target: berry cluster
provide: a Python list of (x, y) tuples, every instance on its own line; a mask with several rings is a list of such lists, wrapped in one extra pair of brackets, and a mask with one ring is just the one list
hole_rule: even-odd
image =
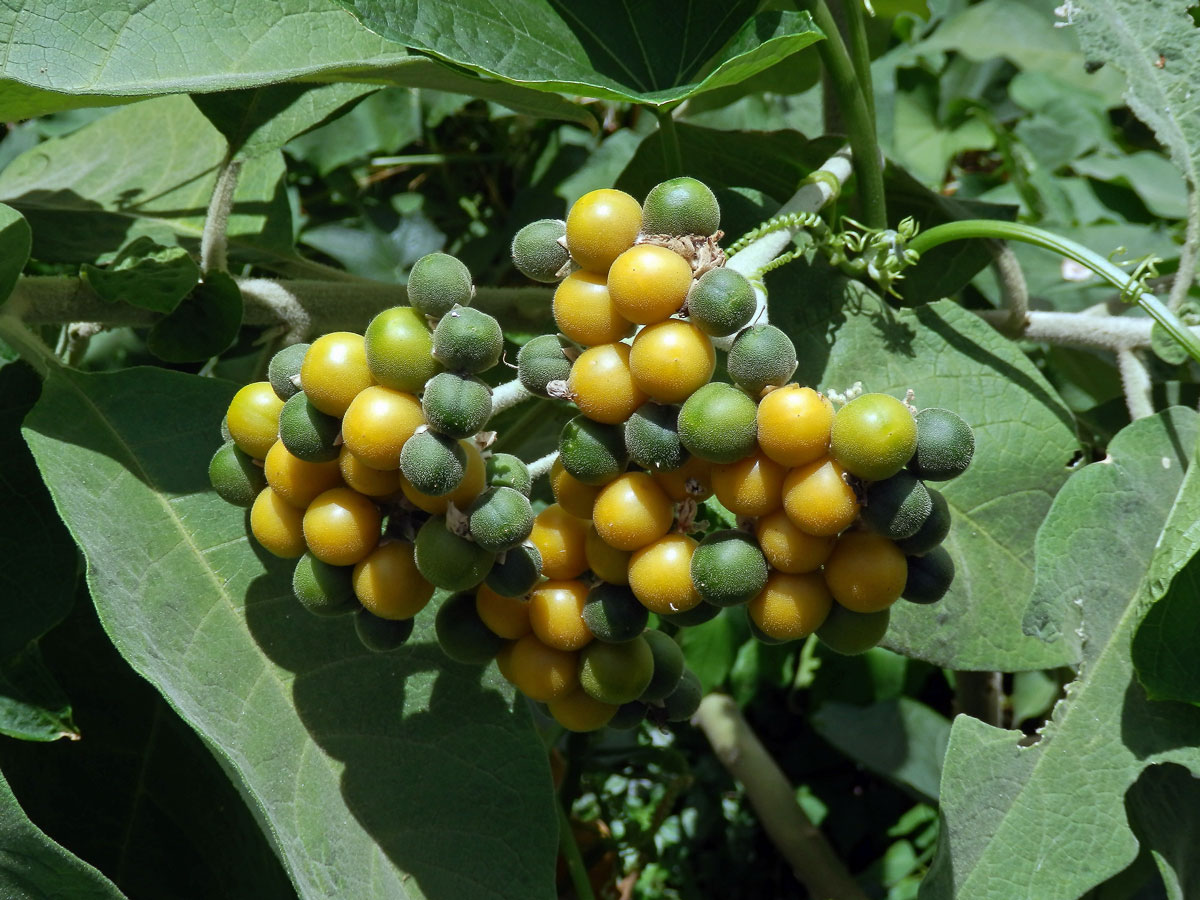
[(469, 306), (475, 292), (466, 266), (450, 256), (435, 252), (413, 266), (408, 289), (411, 306), (391, 308), (374, 317), (363, 335), (339, 331), (280, 351), (270, 362), (267, 381), (248, 384), (233, 397), (222, 429), (227, 440), (210, 462), (210, 479), (217, 493), (232, 504), (249, 507), (249, 529), (260, 545), (275, 556), (298, 559), (293, 578), (293, 593), (308, 610), (321, 616), (355, 612), (357, 634), (368, 648), (382, 652), (400, 646), (413, 632), (413, 617), (428, 604), (436, 588), (466, 592), (486, 580), (496, 595), (523, 596), (540, 577), (540, 559), (526, 541), (535, 519), (528, 497), (533, 482), (526, 465), (514, 456), (488, 452), (490, 436), (482, 431), (492, 413), (492, 389), (477, 376), (498, 363), (504, 342), (496, 319)]
[[(538, 221), (519, 232), (512, 248), (518, 269), (540, 281), (558, 280), (552, 307), (560, 334), (539, 336), (524, 345), (518, 358), (520, 380), (531, 392), (571, 400), (581, 413), (564, 427), (550, 480), (556, 503), (538, 514), (531, 537), (555, 590), (574, 599), (560, 601), (601, 641), (642, 630), (649, 612), (680, 627), (703, 623), (728, 606), (745, 605), (753, 634), (771, 643), (815, 634), (838, 653), (862, 653), (882, 640), (894, 601), (935, 602), (944, 595), (954, 576), (953, 562), (941, 544), (951, 525), (946, 501), (924, 481), (949, 479), (965, 470), (975, 447), (971, 430), (960, 417), (944, 409), (916, 410), (885, 393), (858, 396), (836, 411), (829, 398), (790, 380), (798, 364), (795, 347), (775, 326), (751, 323), (756, 307), (754, 289), (743, 276), (722, 266), (717, 198), (698, 180), (681, 177), (655, 187), (642, 204), (619, 190), (595, 190), (574, 204), (565, 222)], [(706, 533), (702, 504), (714, 495), (739, 526)], [(717, 364), (713, 338), (734, 336), (725, 366), (732, 383), (711, 380)]]

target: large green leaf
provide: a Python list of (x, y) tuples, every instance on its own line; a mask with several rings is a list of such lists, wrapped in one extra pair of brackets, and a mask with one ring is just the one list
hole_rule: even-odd
[(4, 302), (11, 293), (29, 257), (32, 245), (32, 235), (28, 224), (18, 211), (0, 203), (0, 305)]
[(47, 835), (105, 874), (132, 897), (183, 900), (295, 900), (296, 893), (265, 835), (233, 783), (201, 740), (154, 689), (125, 662), (103, 630), (85, 587), (71, 615), (41, 642), (44, 657), (74, 701), (82, 739), (71, 743), (33, 745), (11, 741), (0, 743), (0, 766), (26, 813)]
[(13, 898), (71, 898), (75, 900), (122, 900), (124, 895), (104, 876), (51, 840), (31, 822), (18, 804), (4, 776), (0, 774), (0, 855), (0, 895)]
[(1151, 127), (1176, 164), (1194, 188), (1200, 185), (1200, 95), (1194, 89), (1200, 78), (1200, 34), (1190, 17), (1188, 0), (1078, 0), (1070, 6), (1071, 32), (1075, 33), (1088, 58), (1119, 70), (1126, 78), (1125, 100), (1134, 113)]
[[(92, 262), (105, 253), (113, 253), (137, 236), (146, 235), (165, 245), (198, 243), (219, 165), (226, 154), (226, 141), (185, 96), (152, 100), (120, 109), (67, 136), (46, 141), (21, 155), (0, 173), (0, 197), (28, 219), (34, 231), (33, 254), (45, 261)], [(281, 181), (284, 171), (282, 155), (276, 152), (246, 162), (239, 180), (228, 231), (231, 249), (286, 255), (291, 245), (291, 215)]]
[(1030, 621), (1081, 656), (1081, 670), (1033, 746), (1023, 747), (1024, 736), (960, 715), (953, 724), (941, 786), (942, 840), (921, 897), (938, 898), (1073, 900), (1134, 861), (1139, 845), (1126, 820), (1125, 794), (1145, 767), (1175, 761), (1200, 776), (1200, 709), (1183, 703), (1150, 701), (1134, 678), (1129, 646), (1140, 614), (1200, 546), (1200, 470), (1188, 466), (1198, 427), (1196, 412), (1177, 407), (1130, 424), (1112, 441), (1109, 458), (1076, 472), (1060, 492), (1039, 534), (1038, 583)]
[(375, 655), (361, 648), (350, 621), (313, 618), (290, 596), (289, 565), (255, 550), (246, 536), (244, 511), (224, 505), (206, 486), (206, 463), (217, 442), (215, 427), (236, 386), (152, 368), (93, 375), (55, 370), (26, 426), (26, 436), (66, 523), (88, 557), (88, 582), (105, 628), (129, 663), (155, 686), (213, 749), (267, 829), (301, 897), (551, 897), (556, 833), (547, 760), (522, 704), (496, 673), (450, 664), (430, 642), (431, 616), (422, 616), (414, 644), (392, 655)]
[(1178, 700), (1200, 704), (1200, 660), (1194, 650), (1200, 637), (1200, 605), (1195, 601), (1200, 595), (1200, 555), (1196, 555), (1174, 578), (1167, 592), (1152, 606), (1139, 626), (1133, 641), (1132, 652), (1139, 679), (1152, 698)]
[(503, 4), (466, 0), (421, 3), (416, 0), (340, 0), (371, 29), (403, 45), (424, 51), (455, 64), (509, 82), (548, 90), (658, 105), (674, 103), (699, 93), (739, 83), (821, 39), (808, 14), (791, 11), (757, 11), (755, 0), (660, 0), (624, 4), (618, 13), (606, 5), (570, 0), (511, 0)]
[(0, 556), (0, 652), (0, 733), (31, 740), (53, 740), (76, 733), (69, 704), (42, 664), (35, 641), (69, 613), (77, 577), (77, 552), (54, 507), (20, 431), (21, 423), (41, 393), (41, 381), (30, 367), (21, 362), (0, 366), (0, 457), (4, 462), (0, 475)]
[(1126, 806), (1130, 822), (1140, 843), (1149, 848), (1162, 876), (1169, 900), (1185, 900), (1200, 894), (1200, 861), (1194, 849), (1200, 844), (1200, 780), (1183, 767), (1175, 764), (1153, 765), (1144, 770), (1126, 795)]
[(977, 452), (966, 474), (939, 487), (949, 503), (954, 523), (946, 543), (959, 571), (949, 594), (937, 604), (922, 606), (903, 602), (894, 607), (886, 646), (910, 656), (958, 669), (1035, 669), (1060, 665), (1071, 659), (1067, 650), (1022, 633), (1021, 623), (1033, 580), (1033, 536), (1068, 473), (1067, 467), (1078, 447), (1070, 414), (1044, 378), (1017, 347), (971, 313), (945, 301), (896, 312), (885, 306), (876, 294), (822, 265), (798, 261), (768, 276), (771, 320), (791, 335), (801, 360), (796, 379), (817, 388), (842, 391), (860, 381), (866, 389), (901, 397), (912, 388), (917, 407), (943, 406), (960, 414), (974, 428)]

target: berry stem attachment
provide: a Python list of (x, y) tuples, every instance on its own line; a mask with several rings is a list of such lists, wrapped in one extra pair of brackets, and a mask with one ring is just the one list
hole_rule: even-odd
[(680, 146), (671, 107), (658, 106), (653, 108), (658, 122), (662, 145), (665, 167), (668, 177), (674, 177), (684, 175), (684, 170)]
[(206, 214), (200, 245), (201, 267), (203, 271), (225, 271), (227, 267), (227, 238), (228, 222), (233, 206), (234, 198), (242, 164), (241, 160), (227, 158), (220, 167)]
[(866, 896), (855, 882), (824, 836), (795, 801), (795, 791), (786, 776), (755, 734), (730, 696), (714, 693), (704, 697), (693, 719), (712, 745), (715, 755), (735, 779), (742, 783), (754, 809), (772, 841), (812, 896), (840, 900), (866, 900)]
[(528, 468), (531, 479), (535, 481), (540, 478), (548, 474), (554, 462), (558, 457), (558, 452), (554, 451), (528, 464)]
[(1160, 301), (1144, 289), (1142, 281), (1129, 275), (1113, 263), (1086, 247), (1063, 237), (1026, 224), (996, 220), (963, 220), (944, 224), (918, 234), (908, 242), (907, 249), (919, 255), (943, 243), (968, 238), (989, 238), (1020, 241), (1049, 250), (1080, 264), (1119, 289), (1127, 302), (1136, 302), (1196, 360), (1200, 362), (1200, 339), (1190, 330)]
[(492, 394), (492, 416), (497, 415), (535, 396), (523, 387), (518, 378), (494, 387)]

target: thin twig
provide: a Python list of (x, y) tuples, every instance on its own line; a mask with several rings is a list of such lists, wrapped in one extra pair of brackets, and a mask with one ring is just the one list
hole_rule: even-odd
[(744, 787), (747, 795), (771, 841), (789, 863), (794, 873), (813, 897), (823, 900), (866, 900), (867, 896), (856, 883), (821, 832), (808, 818), (796, 801), (794, 788), (754, 733), (730, 697), (720, 694), (709, 694), (702, 701), (693, 721), (705, 733), (718, 759)]
[(1001, 727), (1003, 702), (1002, 683), (1002, 676), (1000, 672), (955, 671), (955, 708), (958, 713), (971, 716), (993, 726)]
[(492, 393), (492, 415), (494, 416), (535, 396), (522, 386), (518, 378), (494, 387)]
[(558, 457), (558, 452), (554, 451), (528, 464), (528, 469), (532, 480), (536, 480), (548, 474), (554, 462)]

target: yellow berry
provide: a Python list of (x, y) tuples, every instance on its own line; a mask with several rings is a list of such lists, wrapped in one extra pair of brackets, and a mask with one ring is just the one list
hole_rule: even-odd
[(715, 369), (715, 353), (710, 337), (689, 322), (677, 319), (668, 319), (647, 326), (634, 338), (630, 355), (630, 367), (635, 383), (649, 397), (661, 403), (680, 403), (709, 381)]
[(659, 614), (668, 614), (690, 610), (698, 605), (702, 600), (691, 579), (691, 558), (698, 544), (695, 540), (683, 534), (669, 534), (635, 552), (631, 558), (629, 570), (629, 584), (638, 600), (652, 612)]
[(615, 716), (619, 706), (596, 700), (580, 688), (566, 695), (549, 701), (547, 705), (552, 716), (559, 725), (571, 732), (589, 732), (601, 729)]
[(250, 513), (251, 532), (260, 545), (274, 555), (283, 558), (300, 558), (306, 549), (302, 526), (304, 512), (289, 504), (269, 487), (261, 491), (255, 500)]
[(585, 542), (585, 551), (588, 567), (595, 576), (608, 583), (618, 585), (629, 585), (628, 569), (632, 554), (628, 551), (617, 549), (602, 539), (593, 524), (588, 530)]
[(343, 480), (351, 488), (364, 495), (374, 497), (386, 497), (394, 494), (401, 490), (401, 476), (398, 469), (384, 471), (369, 466), (351, 452), (344, 444), (340, 450), (337, 464)]
[(757, 414), (758, 442), (763, 451), (772, 459), (785, 466), (794, 467), (804, 465), (828, 454), (834, 410), (828, 399), (810, 388), (790, 384), (770, 392), (760, 401)]
[(674, 507), (666, 492), (645, 472), (627, 472), (602, 487), (593, 506), (592, 521), (596, 531), (605, 542), (621, 550), (634, 551), (662, 537), (670, 528), (674, 518)]
[(380, 538), (381, 516), (379, 510), (371, 500), (348, 488), (334, 488), (315, 498), (304, 514), (303, 523), (304, 538), (314, 557), (332, 565), (354, 565), (374, 549)]
[(577, 650), (589, 643), (593, 638), (583, 619), (583, 610), (588, 596), (588, 587), (584, 582), (573, 580), (550, 580), (537, 585), (530, 595), (528, 614), (533, 633), (546, 645), (557, 649), (570, 651)]
[(305, 354), (300, 373), (302, 387), (310, 403), (320, 411), (340, 418), (358, 393), (374, 383), (367, 361), (363, 335), (349, 332), (333, 332), (316, 339)]
[(815, 571), (826, 561), (834, 546), (834, 538), (810, 535), (795, 526), (781, 508), (758, 520), (755, 524), (755, 532), (759, 545), (771, 567), (784, 573), (797, 574)]
[(267, 453), (264, 463), (264, 472), (267, 482), (276, 493), (293, 506), (303, 509), (318, 495), (341, 484), (341, 475), (336, 461), (320, 463), (307, 462), (292, 455), (281, 441), (277, 441)]
[(503, 651), (505, 657), (503, 668), (507, 670), (506, 678), (527, 696), (538, 702), (548, 702), (569, 693), (578, 688), (578, 654), (547, 646), (533, 633), (525, 635)]
[(789, 641), (806, 637), (820, 627), (828, 615), (832, 605), (830, 592), (819, 573), (795, 574), (772, 572), (762, 591), (748, 603), (747, 610), (754, 624), (767, 636), (777, 641)]
[(859, 504), (853, 488), (846, 482), (844, 469), (831, 459), (824, 458), (791, 470), (783, 481), (783, 505), (789, 518), (799, 529), (816, 536), (835, 536), (850, 525), (858, 515)]
[(630, 248), (614, 260), (608, 272), (607, 282), (610, 296), (622, 316), (631, 321), (642, 324), (654, 323), (668, 318), (682, 307), (692, 282), (692, 267), (682, 256), (666, 248), (651, 244), (640, 244)]
[(279, 417), (283, 404), (268, 381), (246, 384), (235, 395), (229, 406), (226, 419), (231, 438), (242, 451), (256, 459), (263, 460), (271, 447), (277, 440), (279, 428)]
[(835, 600), (845, 608), (857, 613), (872, 613), (888, 608), (900, 597), (907, 579), (907, 561), (903, 552), (891, 541), (880, 535), (869, 532), (852, 532), (840, 537), (824, 567), (825, 580)]
[(606, 424), (617, 424), (623, 422), (647, 400), (646, 394), (635, 384), (630, 368), (630, 347), (622, 343), (610, 343), (586, 349), (574, 362), (567, 382), (572, 399), (586, 418)]
[(420, 401), (412, 394), (377, 385), (365, 388), (351, 402), (345, 412), (342, 424), (342, 435), (344, 443), (363, 463), (376, 469), (389, 470), (398, 468), (400, 454), (404, 444), (425, 421)]
[(590, 520), (595, 499), (602, 486), (585, 484), (574, 477), (563, 467), (560, 459), (556, 458), (551, 467), (549, 477), (552, 493), (557, 504), (574, 516)]
[(557, 504), (550, 504), (535, 517), (534, 526), (529, 539), (541, 554), (543, 575), (550, 579), (560, 580), (576, 578), (587, 569), (585, 545), (589, 524), (587, 520), (572, 515)]
[(381, 544), (353, 566), (352, 581), (355, 594), (364, 608), (379, 618), (397, 620), (412, 618), (424, 609), (434, 594), (434, 586), (423, 577), (417, 569), (414, 560), (414, 547), (410, 542), (397, 540)]
[(713, 465), (712, 482), (718, 500), (735, 515), (755, 518), (769, 514), (782, 505), (782, 489), (787, 469), (768, 457), (762, 450), (757, 450), (750, 455), (734, 463)]
[(559, 284), (553, 296), (553, 315), (560, 332), (573, 341), (586, 347), (616, 342), (632, 334), (634, 324), (620, 315), (609, 295), (605, 276), (581, 269), (572, 273)]
[(476, 609), (480, 618), (492, 632), (505, 639), (515, 640), (531, 632), (530, 613), (530, 605), (528, 599), (517, 597), (506, 597), (497, 593), (486, 585), (480, 585), (476, 593)]
[(641, 207), (637, 200), (627, 193), (612, 189), (593, 190), (579, 198), (571, 207), (566, 220), (566, 238), (567, 248), (572, 258), (581, 268), (603, 275), (616, 258), (633, 244), (641, 227)]

